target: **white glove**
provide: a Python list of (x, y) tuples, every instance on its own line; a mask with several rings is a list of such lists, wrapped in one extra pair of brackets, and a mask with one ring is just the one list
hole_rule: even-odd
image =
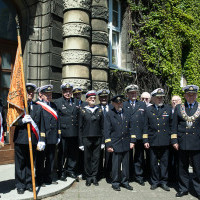
[(39, 141), (37, 145), (37, 149), (40, 151), (43, 151), (44, 150), (46, 145), (45, 146), (45, 142), (41, 141)]
[(60, 138), (59, 137), (56, 144), (57, 146), (60, 142)]
[(105, 148), (105, 144), (101, 144), (101, 149), (104, 149)]
[(28, 123), (29, 123), (33, 120), (32, 119), (30, 115), (25, 115), (23, 119), (22, 120), (23, 124)]
[(79, 149), (82, 151), (84, 151), (84, 146), (79, 146)]

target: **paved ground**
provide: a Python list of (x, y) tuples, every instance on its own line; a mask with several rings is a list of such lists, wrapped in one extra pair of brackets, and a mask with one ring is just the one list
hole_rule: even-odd
[[(123, 188), (120, 192), (117, 192), (112, 189), (110, 184), (106, 183), (105, 178), (99, 182), (99, 186), (94, 186), (86, 187), (84, 179), (79, 182), (74, 182), (75, 180), (68, 177), (66, 182), (58, 181), (58, 185), (52, 185), (40, 188), (36, 188), (38, 197), (38, 199), (51, 200), (104, 200), (102, 199), (109, 200), (178, 200), (179, 198), (175, 198), (176, 190), (172, 187), (170, 192), (167, 192), (159, 188), (154, 191), (150, 190), (150, 186), (148, 182), (146, 182), (145, 186), (141, 186), (134, 182), (130, 183), (134, 189), (133, 191), (129, 191)], [(14, 163), (9, 165), (0, 165), (0, 194), (1, 196), (0, 200), (22, 200), (33, 199), (33, 194), (27, 191), (22, 195), (18, 195), (15, 188), (14, 171)], [(190, 194), (190, 195), (180, 198), (182, 200), (192, 200), (196, 199), (195, 197)]]
[[(8, 165), (0, 165), (0, 193), (1, 197), (0, 200), (28, 200), (33, 199), (33, 193), (28, 191), (25, 191), (25, 193), (21, 195), (17, 194), (17, 190), (15, 189), (14, 170), (14, 164), (10, 164)], [(60, 181), (59, 180), (57, 185), (49, 185), (45, 187), (37, 187), (36, 190), (37, 195), (38, 199), (44, 198), (45, 197), (52, 196), (61, 192), (64, 190), (67, 190), (72, 184), (75, 180), (71, 178), (67, 178), (67, 180), (66, 182)]]
[(85, 181), (81, 180), (79, 183), (75, 182), (73, 184), (70, 188), (62, 193), (52, 197), (45, 198), (45, 200), (55, 200), (53, 199), (60, 200), (104, 200), (102, 199), (109, 200), (180, 200), (192, 200), (196, 199), (195, 197), (191, 195), (191, 194), (181, 198), (177, 198), (175, 197), (176, 191), (173, 187), (169, 193), (165, 191), (160, 188), (158, 188), (154, 191), (150, 190), (150, 185), (146, 182), (145, 186), (141, 186), (134, 182), (130, 183), (130, 185), (134, 187), (134, 191), (129, 191), (123, 188), (122, 187), (120, 192), (117, 192), (112, 189), (110, 184), (106, 183), (105, 179), (104, 179), (99, 182), (99, 186), (95, 186), (93, 185), (89, 187), (85, 187)]

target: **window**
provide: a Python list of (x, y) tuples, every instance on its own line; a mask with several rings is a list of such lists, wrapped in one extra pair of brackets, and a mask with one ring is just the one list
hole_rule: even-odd
[(109, 65), (112, 68), (119, 68), (121, 64), (120, 41), (121, 22), (121, 4), (119, 0), (108, 0), (109, 14), (109, 21), (108, 25), (109, 33), (109, 45), (108, 49)]

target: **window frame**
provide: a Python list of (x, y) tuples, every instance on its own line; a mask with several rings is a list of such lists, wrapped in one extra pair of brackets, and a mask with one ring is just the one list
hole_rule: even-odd
[[(109, 40), (108, 52), (109, 64), (109, 68), (118, 69), (120, 68), (121, 64), (121, 2), (120, 0), (116, 0), (118, 4), (118, 27), (113, 26), (113, 2), (114, 0), (108, 0), (109, 18), (108, 22)], [(112, 50), (113, 44), (112, 46), (113, 36), (113, 32), (117, 33), (118, 34), (118, 38), (117, 55), (117, 64), (113, 64), (112, 61), (113, 56), (112, 54)]]

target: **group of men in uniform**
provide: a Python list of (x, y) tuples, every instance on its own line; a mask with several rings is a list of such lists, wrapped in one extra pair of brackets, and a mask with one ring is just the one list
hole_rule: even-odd
[[(112, 98), (109, 105), (109, 90), (104, 89), (97, 92), (93, 90), (86, 92), (86, 102), (81, 101), (82, 90), (79, 88), (73, 88), (73, 84), (67, 83), (61, 84), (62, 97), (52, 102), (53, 85), (46, 85), (37, 89), (38, 95), (38, 99), (35, 103), (33, 100), (36, 86), (30, 83), (26, 85), (28, 97), (29, 114), (23, 115), (15, 124), (16, 127), (14, 136), (15, 150), (15, 175), (17, 192), (22, 195), (25, 190), (32, 191), (31, 175), (28, 142), (28, 137), (26, 124), (30, 123), (32, 136), (33, 154), (35, 158), (36, 174), (36, 179), (38, 186), (44, 186), (48, 184), (57, 184), (52, 175), (54, 167), (55, 154), (57, 148), (57, 172), (59, 180), (66, 181), (67, 176), (74, 178), (78, 181), (77, 173), (82, 173), (86, 181), (86, 186), (90, 186), (93, 183), (97, 187), (99, 178), (103, 176), (111, 183), (114, 190), (121, 191), (120, 186), (132, 191), (134, 189), (129, 183), (133, 177), (138, 184), (144, 186), (146, 177), (149, 175), (152, 191), (159, 187), (166, 191), (170, 191), (168, 184), (170, 172), (169, 165), (174, 174), (177, 170), (179, 189), (175, 197), (181, 197), (188, 194), (189, 190), (189, 176), (188, 167), (191, 162), (194, 175), (192, 179), (195, 191), (200, 200), (200, 131), (199, 127), (200, 119), (200, 105), (196, 100), (199, 87), (193, 85), (189, 85), (183, 88), (184, 91), (185, 103), (181, 105), (181, 100), (179, 96), (173, 96), (172, 101), (172, 107), (163, 103), (165, 94), (163, 88), (157, 88), (150, 94), (146, 92), (142, 93), (141, 100), (138, 100), (139, 93), (139, 89), (137, 85), (130, 85), (125, 88), (126, 97), (123, 95), (117, 95)], [(3, 130), (2, 115), (3, 110), (0, 103), (0, 130)], [(96, 104), (97, 95), (99, 99), (100, 104)], [(105, 163), (102, 162), (105, 156)]]

